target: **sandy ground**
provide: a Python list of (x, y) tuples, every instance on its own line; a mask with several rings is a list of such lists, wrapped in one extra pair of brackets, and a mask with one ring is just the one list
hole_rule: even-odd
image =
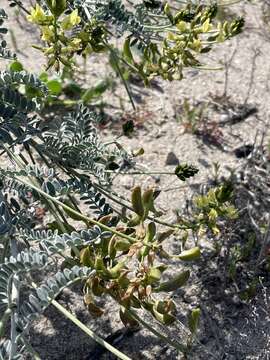
[[(162, 190), (158, 200), (159, 207), (166, 212), (166, 217), (171, 221), (174, 217), (174, 211), (183, 208), (185, 202), (200, 185), (207, 183), (212, 176), (214, 163), (220, 164), (220, 175), (228, 175), (230, 169), (240, 167), (245, 160), (236, 158), (234, 150), (242, 145), (253, 143), (256, 134), (269, 130), (266, 125), (269, 117), (270, 30), (267, 38), (261, 31), (261, 13), (259, 3), (231, 6), (231, 11), (244, 14), (246, 18), (246, 29), (239, 37), (217, 47), (208, 60), (210, 65), (216, 66), (221, 64), (229, 70), (212, 71), (186, 70), (184, 81), (169, 83), (158, 79), (158, 86), (151, 89), (137, 88), (136, 93), (144, 93), (143, 102), (136, 104), (141, 112), (147, 115), (142, 125), (131, 138), (122, 138), (122, 143), (127, 149), (132, 150), (143, 147), (145, 152), (140, 161), (143, 167), (154, 170), (173, 171), (174, 166), (165, 164), (169, 152), (173, 152), (180, 161), (195, 164), (200, 170), (199, 174), (186, 185), (166, 175), (137, 177), (123, 176), (116, 179), (115, 189), (128, 194), (135, 183), (144, 186), (154, 186)], [(261, 293), (251, 304), (236, 304), (222, 297), (218, 288), (219, 280), (213, 274), (218, 272), (214, 264), (209, 264), (207, 271), (195, 267), (192, 285), (187, 290), (176, 292), (173, 297), (179, 309), (179, 320), (183, 320), (184, 316), (191, 307), (202, 304), (203, 314), (198, 337), (201, 343), (190, 356), (190, 359), (204, 359), (209, 358), (236, 360), (253, 359), (270, 359), (268, 350), (270, 322), (266, 299)], [(30, 333), (33, 346), (40, 354), (42, 360), (114, 359), (108, 353), (100, 351), (99, 347), (83, 334), (70, 322), (51, 308), (34, 325)], [(208, 117), (219, 124), (237, 113), (239, 105), (255, 107), (257, 112), (233, 125), (227, 123), (223, 126), (217, 126), (222, 136), (221, 146), (210, 144), (193, 134), (183, 132), (184, 128), (177, 119), (181, 116), (181, 106), (185, 97), (197, 106), (204, 102), (213, 103), (213, 97), (223, 95), (225, 87), (231, 103), (218, 111), (209, 108)], [(87, 325), (104, 338), (123, 328), (114, 303), (110, 300), (104, 302), (105, 312), (103, 317), (97, 320), (92, 318), (85, 309), (79, 288), (64, 291), (59, 301), (70, 309)], [(134, 359), (182, 359), (182, 357), (155, 338), (144, 329), (132, 334), (124, 333), (123, 338), (115, 342), (115, 346)], [(43, 59), (37, 51), (29, 46), (39, 40), (31, 25), (26, 31), (20, 27), (14, 16), (14, 12), (10, 10), (10, 22), (18, 48), (23, 50), (18, 57), (29, 71), (40, 72)], [(89, 60), (92, 69), (87, 77), (89, 84), (94, 83), (107, 72), (109, 68), (100, 57), (94, 57)], [(118, 104), (118, 96), (127, 99), (124, 90), (120, 84), (115, 92), (105, 96), (108, 104)], [(180, 323), (172, 328), (171, 335), (180, 337), (184, 336)], [(208, 276), (212, 272), (212, 292), (203, 282), (204, 275)], [(104, 136), (109, 138), (118, 131), (109, 129), (103, 131)], [(127, 114), (133, 110), (126, 99), (124, 104)], [(4, 69), (4, 63), (0, 63), (0, 68)], [(1, 0), (1, 4), (6, 4), (6, 0)], [(254, 61), (255, 51), (257, 55)]]

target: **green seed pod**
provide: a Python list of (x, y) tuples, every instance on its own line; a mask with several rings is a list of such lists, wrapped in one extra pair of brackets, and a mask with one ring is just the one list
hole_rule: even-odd
[(156, 239), (158, 243), (161, 243), (162, 242), (174, 233), (175, 230), (171, 229), (164, 232), (160, 233), (157, 234)]
[(127, 226), (132, 227), (139, 225), (139, 224), (141, 221), (141, 217), (139, 215), (135, 215), (133, 218), (128, 221)]
[(115, 279), (119, 277), (120, 275), (121, 270), (124, 268), (126, 261), (122, 261), (118, 263), (113, 267), (114, 268), (108, 269), (109, 275), (110, 273), (111, 278)]
[(194, 334), (195, 334), (197, 330), (200, 316), (201, 312), (199, 308), (195, 309), (193, 309), (190, 313), (188, 319), (188, 323), (189, 329), (193, 335)]
[(112, 260), (113, 259), (114, 259), (116, 255), (116, 251), (117, 252), (115, 248), (116, 236), (115, 234), (110, 240), (108, 246), (108, 254)]
[(178, 257), (180, 257), (178, 258), (184, 261), (190, 261), (197, 260), (201, 255), (200, 248), (198, 247), (194, 247), (194, 248), (187, 250), (183, 251)]
[(160, 291), (167, 292), (174, 291), (186, 284), (190, 276), (190, 272), (191, 271), (187, 270), (180, 273), (170, 280), (166, 282), (162, 283), (161, 283), (159, 287), (154, 290), (157, 292), (162, 292)]
[(148, 243), (152, 242), (155, 236), (156, 232), (156, 226), (154, 222), (150, 222), (147, 227), (146, 235), (144, 240), (147, 244)]
[(137, 257), (139, 261), (140, 261), (147, 256), (148, 256), (150, 249), (148, 246), (143, 246), (140, 250)]
[(124, 43), (123, 49), (123, 53), (125, 57), (129, 62), (133, 64), (134, 62), (133, 56), (130, 48), (130, 38), (127, 38)]
[(152, 269), (151, 267), (147, 274), (147, 284), (152, 284), (158, 282), (160, 279), (162, 274), (160, 270), (156, 267), (152, 267)]
[(122, 272), (118, 278), (117, 280), (119, 284), (121, 287), (122, 288), (127, 288), (130, 283), (130, 281), (127, 276), (128, 270), (127, 270), (123, 272)]
[(163, 314), (159, 312), (158, 311), (156, 307), (157, 306), (154, 306), (152, 312), (154, 316), (157, 320), (163, 324), (168, 325), (169, 325), (174, 322), (176, 318), (172, 315), (168, 313)]
[(80, 251), (80, 261), (82, 265), (92, 268), (94, 265), (94, 264), (91, 257), (91, 253), (89, 247), (86, 247)]
[(143, 217), (144, 213), (144, 209), (142, 199), (141, 190), (142, 189), (138, 186), (133, 189), (131, 197), (131, 201), (132, 203), (133, 209), (136, 213), (138, 216)]
[(154, 190), (150, 189), (146, 191), (145, 191), (142, 198), (143, 205), (144, 211), (144, 220), (148, 215), (149, 211), (153, 205), (153, 191)]
[(95, 261), (95, 266), (94, 266), (97, 272), (104, 276), (106, 276), (110, 275), (107, 269), (104, 264), (103, 259), (99, 257), (97, 257)]
[(167, 300), (163, 300), (165, 301), (159, 300), (156, 301), (154, 306), (157, 311), (162, 314), (168, 313), (168, 312), (172, 313), (171, 312), (175, 313), (176, 311), (176, 306), (174, 302), (171, 299)]
[(46, 0), (46, 2), (52, 14), (56, 17), (58, 17), (65, 11), (66, 7), (66, 0)]
[(128, 251), (131, 245), (131, 243), (126, 239), (121, 238), (117, 238), (115, 242), (115, 243), (114, 247), (116, 251), (121, 251), (125, 252)]

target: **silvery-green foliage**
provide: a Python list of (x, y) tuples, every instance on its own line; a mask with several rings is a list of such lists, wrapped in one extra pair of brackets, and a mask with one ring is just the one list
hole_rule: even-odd
[[(21, 359), (26, 351), (27, 331), (33, 320), (48, 307), (50, 303), (65, 287), (89, 277), (93, 272), (91, 268), (78, 265), (56, 272), (50, 279), (38, 281), (32, 276), (37, 270), (45, 273), (56, 254), (66, 255), (72, 251), (79, 251), (82, 246), (99, 246), (111, 233), (96, 226), (92, 227), (84, 227), (80, 230), (61, 232), (57, 230), (38, 231), (34, 229), (32, 208), (42, 203), (48, 204), (46, 197), (31, 187), (34, 183), (43, 193), (65, 201), (69, 200), (72, 207), (79, 199), (87, 205), (91, 214), (97, 218), (109, 215), (113, 210), (107, 201), (94, 185), (93, 180), (104, 184), (110, 183), (110, 175), (105, 170), (113, 163), (123, 170), (133, 165), (132, 160), (122, 147), (103, 143), (97, 131), (97, 116), (86, 108), (81, 106), (59, 119), (60, 126), (57, 133), (51, 125), (44, 127), (39, 114), (48, 93), (46, 86), (39, 78), (26, 72), (2, 71), (0, 75), (0, 141), (1, 157), (10, 158), (10, 165), (6, 166), (7, 162), (1, 160), (0, 173), (0, 255), (2, 259), (0, 266), (0, 307), (1, 311), (0, 328), (1, 336), (5, 335), (10, 318), (16, 330), (16, 336), (9, 337), (7, 332), (0, 345), (0, 359)], [(0, 50), (0, 56), (8, 57), (3, 41)], [(37, 164), (33, 158), (39, 154), (43, 162), (42, 166)], [(29, 295), (22, 301), (18, 301), (26, 287)], [(5, 19), (6, 15), (4, 11), (0, 11), (0, 19)], [(29, 185), (21, 183), (19, 179), (28, 179)], [(87, 170), (87, 177), (77, 171)], [(31, 88), (31, 96), (23, 90)], [(59, 171), (69, 174), (63, 178)], [(14, 302), (14, 288), (18, 299)], [(0, 28), (1, 33), (6, 32)]]
[(4, 39), (4, 35), (8, 32), (7, 28), (3, 26), (5, 20), (7, 20), (7, 15), (5, 11), (5, 10), (0, 8), (0, 58), (9, 59), (15, 59), (16, 57), (16, 55), (14, 54), (8, 49), (6, 40)]

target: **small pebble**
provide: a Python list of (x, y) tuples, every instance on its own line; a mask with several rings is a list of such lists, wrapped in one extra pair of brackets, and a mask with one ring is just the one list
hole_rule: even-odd
[(175, 154), (174, 152), (169, 152), (166, 159), (165, 165), (174, 165), (176, 166), (180, 164), (179, 160)]
[(243, 145), (239, 147), (234, 150), (234, 153), (237, 158), (245, 158), (253, 151), (254, 147), (252, 144), (246, 144), (248, 145)]

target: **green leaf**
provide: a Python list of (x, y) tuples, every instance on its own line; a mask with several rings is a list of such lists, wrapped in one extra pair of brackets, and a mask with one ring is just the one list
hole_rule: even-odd
[(23, 71), (24, 69), (22, 63), (19, 62), (19, 61), (15, 61), (11, 63), (9, 67), (11, 71), (18, 72)]
[(51, 94), (55, 95), (59, 95), (62, 91), (62, 85), (60, 81), (55, 79), (54, 80), (50, 80), (47, 82), (47, 86)]
[(101, 96), (109, 87), (110, 85), (109, 81), (105, 80), (101, 80), (96, 86), (86, 90), (82, 97), (82, 100), (84, 104), (86, 104), (90, 102), (95, 98), (97, 98)]
[(39, 75), (39, 79), (44, 82), (47, 83), (48, 79), (48, 75), (47, 72), (43, 72)]

